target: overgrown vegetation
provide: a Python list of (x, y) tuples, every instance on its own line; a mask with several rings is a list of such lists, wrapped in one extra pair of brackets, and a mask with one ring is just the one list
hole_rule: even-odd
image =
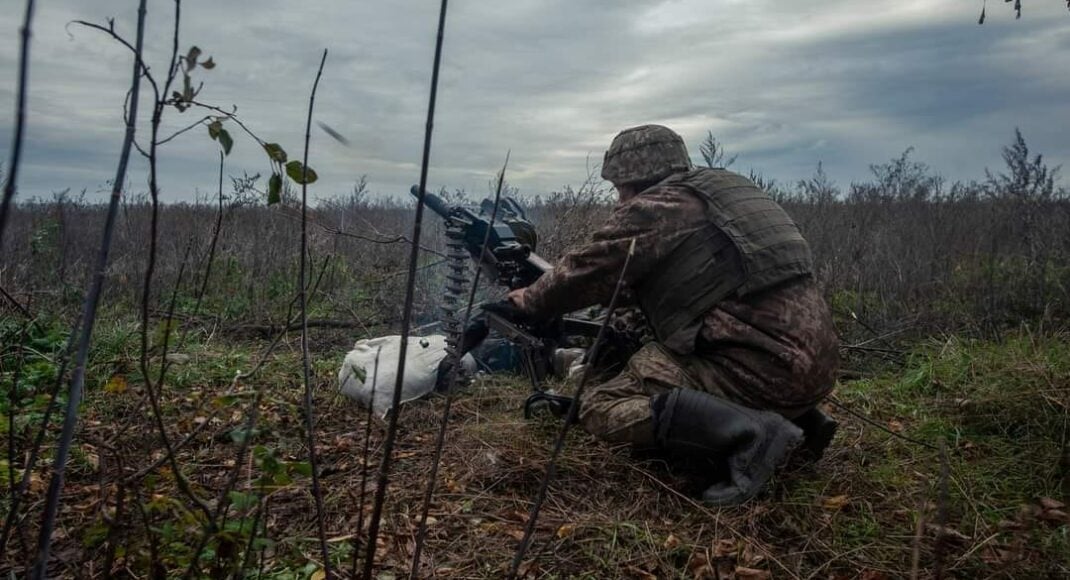
[[(984, 180), (949, 184), (907, 149), (897, 160), (871, 166), (873, 179), (840, 187), (819, 166), (814, 175), (791, 186), (773, 184), (772, 191), (800, 224), (816, 255), (819, 281), (842, 317), (855, 315), (874, 327), (885, 329), (911, 326), (922, 332), (963, 330), (993, 336), (1026, 320), (1054, 328), (1070, 318), (1067, 290), (1070, 285), (1070, 196), (1056, 181), (1057, 170), (1029, 150), (1020, 132), (1004, 150), (1005, 170), (987, 172)], [(347, 196), (326, 199), (310, 211), (310, 253), (327, 259), (311, 318), (343, 322), (361, 330), (386, 327), (400, 318), (411, 204), (404, 199), (370, 192), (364, 180)], [(226, 327), (262, 331), (280, 322), (296, 289), (298, 216), (291, 204), (266, 207), (260, 178), (234, 178), (224, 201), (218, 258), (201, 313)], [(63, 193), (54, 199), (29, 202), (17, 206), (6, 251), (13, 257), (2, 284), (19, 299), (67, 311), (77, 304), (104, 208)], [(552, 258), (582, 240), (607, 213), (612, 194), (592, 178), (580, 187), (525, 200), (540, 233), (540, 253)], [(173, 288), (187, 243), (192, 243), (192, 272), (203, 273), (214, 231), (202, 225), (214, 221), (219, 204), (208, 201), (167, 205), (160, 208), (159, 288)], [(142, 263), (136, 258), (146, 245), (148, 208), (142, 199), (126, 199), (117, 233), (104, 304), (125, 311), (138, 302)], [(420, 324), (435, 320), (442, 248), (441, 225), (435, 219), (428, 222), (416, 312)], [(189, 314), (198, 289), (194, 276), (180, 284), (177, 313)], [(482, 199), (479, 193), (451, 192), (447, 199)]]
[[(791, 190), (773, 189), (806, 231), (821, 265), (819, 274), (846, 340), (850, 377), (838, 390), (839, 401), (893, 431), (930, 446), (947, 443), (948, 498), (940, 500), (940, 453), (887, 434), (836, 407), (829, 409), (845, 423), (835, 449), (817, 468), (786, 476), (770, 497), (742, 509), (711, 512), (688, 499), (701, 477), (578, 435), (571, 438), (525, 573), (537, 577), (718, 577), (793, 576), (896, 577), (940, 567), (956, 575), (1057, 575), (1067, 570), (1067, 417), (1070, 410), (1070, 354), (1066, 341), (1068, 256), (1066, 192), (1057, 189), (1053, 171), (1017, 137), (1005, 150), (1008, 169), (974, 183), (949, 186), (909, 155), (873, 167), (874, 180), (839, 189), (821, 170)], [(308, 577), (323, 567), (316, 553), (293, 316), (297, 222), (288, 206), (262, 207), (254, 178), (233, 179), (232, 193), (223, 201), (216, 262), (203, 297), (199, 290), (214, 230), (203, 226), (221, 205), (191, 204), (161, 206), (161, 288), (175, 287), (175, 324), (162, 323), (169, 294), (158, 297), (150, 364), (169, 363), (168, 385), (159, 394), (184, 477), (200, 497), (216, 497), (236, 467), (242, 475), (228, 496), (221, 524), (197, 559), (202, 573), (223, 576), (242, 570), (266, 577)], [(147, 205), (128, 199), (122, 215), (102, 320), (91, 351), (83, 427), (73, 454), (53, 569), (58, 574), (127, 570), (177, 574), (190, 569), (204, 515), (182, 495), (155, 439), (140, 377), (135, 316)], [(363, 183), (350, 196), (313, 209), (311, 316), (318, 425), (329, 547), (341, 571), (359, 546), (355, 481), (375, 460), (378, 427), (367, 464), (358, 454), (365, 415), (334, 393), (332, 375), (354, 337), (382, 334), (396, 328), (409, 206), (369, 192)], [(517, 411), (526, 389), (522, 380), (482, 379), (456, 406), (426, 548), (425, 572), (442, 577), (497, 577), (510, 557), (552, 440), (553, 422), (524, 422)], [(84, 248), (102, 209), (63, 195), (18, 206), (9, 246), (18, 258), (4, 274), (3, 376), (5, 436), (16, 452), (3, 465), (5, 487), (21, 477), (22, 462), (53, 387), (88, 256)], [(391, 494), (377, 559), (400, 574), (406, 569), (438, 401), (417, 404), (402, 422), (398, 489)], [(607, 210), (608, 193), (589, 180), (582, 188), (528, 201), (546, 254), (555, 255), (581, 241)], [(439, 285), (437, 225), (431, 224), (418, 304), (423, 321), (433, 320)], [(34, 525), (25, 519), (4, 563), (19, 571)], [(41, 495), (47, 473), (43, 465), (30, 477), (30, 498)], [(161, 351), (167, 335), (185, 337), (179, 348)], [(258, 421), (249, 431), (247, 409), (257, 399)], [(250, 448), (242, 466), (233, 464), (242, 441)], [(182, 280), (178, 268), (190, 242), (192, 249)], [(131, 490), (120, 499), (120, 480)]]
[[(197, 46), (179, 51), (181, 1), (176, 0), (170, 65), (158, 79), (140, 65), (142, 54), (108, 25), (77, 24), (104, 33), (132, 51), (135, 81), (143, 77), (154, 93), (150, 135), (136, 145), (150, 163), (150, 191), (140, 197), (123, 196), (114, 243), (97, 244), (108, 209), (66, 192), (9, 207), (16, 179), (6, 180), (0, 285), (0, 408), (5, 446), (0, 481), (6, 491), (0, 574), (40, 577), (322, 578), (357, 574), (360, 554), (369, 548), (382, 579), (408, 572), (442, 399), (416, 402), (402, 416), (394, 476), (379, 540), (364, 546), (379, 520), (365, 517), (374, 488), (363, 487), (373, 466), (389, 456), (383, 425), (335, 392), (334, 375), (351, 341), (409, 327), (403, 288), (413, 239), (420, 243), (414, 321), (432, 331), (443, 281), (441, 224), (426, 223), (430, 235), (406, 237), (413, 207), (391, 196), (372, 196), (363, 178), (348, 196), (331, 198), (306, 212), (293, 187), (316, 181), (307, 154), (313, 88), (303, 161), (292, 160), (279, 144), (264, 141), (229, 110), (199, 100), (194, 76), (216, 68)], [(787, 186), (750, 172), (796, 218), (814, 248), (820, 282), (838, 318), (847, 369), (829, 410), (844, 422), (837, 441), (819, 465), (794, 465), (765, 497), (740, 508), (710, 510), (691, 499), (704, 483), (702, 466), (683, 466), (572, 433), (520, 574), (536, 578), (716, 578), (1056, 577), (1070, 574), (1070, 334), (1070, 195), (1019, 132), (1003, 152), (1006, 168), (977, 181), (949, 184), (908, 150), (893, 161), (870, 166), (872, 179), (840, 188), (818, 165), (814, 176)], [(520, 377), (482, 376), (455, 404), (418, 576), (501, 578), (523, 533), (558, 424), (550, 418), (522, 420), (518, 409), (529, 388)], [(540, 253), (551, 259), (584, 240), (610, 209), (613, 195), (591, 174), (580, 187), (525, 200), (541, 236)], [(159, 147), (201, 126), (220, 148), (220, 190), (212, 199), (162, 206), (155, 170)], [(224, 158), (235, 145), (235, 126), (266, 153), (268, 173), (231, 178), (230, 193), (223, 192)], [(728, 166), (737, 161), (710, 132), (698, 150), (708, 166)], [(108, 264), (101, 316), (91, 316), (93, 263)], [(161, 117), (193, 110), (204, 115), (170, 136), (159, 135)], [(79, 404), (81, 358), (73, 357), (79, 328), (92, 336), (85, 369), (85, 399)], [(77, 429), (67, 462), (59, 426), (46, 420), (70, 401), (66, 435)], [(441, 191), (449, 201), (465, 201), (470, 193)], [(121, 199), (125, 158), (112, 194)]]

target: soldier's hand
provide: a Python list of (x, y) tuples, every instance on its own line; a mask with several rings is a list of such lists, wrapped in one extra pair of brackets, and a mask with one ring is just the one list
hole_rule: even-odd
[(526, 288), (518, 288), (520, 289), (515, 289), (509, 292), (506, 299), (518, 308), (517, 309), (523, 312), (527, 312), (526, 295)]

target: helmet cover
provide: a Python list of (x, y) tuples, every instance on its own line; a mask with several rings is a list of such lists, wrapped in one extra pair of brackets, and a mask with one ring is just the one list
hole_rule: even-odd
[(621, 185), (659, 181), (674, 173), (693, 169), (683, 138), (669, 128), (659, 125), (643, 125), (623, 130), (617, 135), (605, 154), (602, 166), (602, 177), (616, 185)]

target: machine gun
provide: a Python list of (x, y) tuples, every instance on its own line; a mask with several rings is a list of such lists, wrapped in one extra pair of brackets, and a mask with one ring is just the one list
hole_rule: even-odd
[[(515, 200), (507, 197), (501, 200), (495, 217), (494, 202), (486, 198), (478, 208), (461, 205), (450, 205), (434, 194), (425, 191), (423, 198), (425, 205), (445, 220), (449, 267), (443, 310), (449, 364), (456, 364), (464, 354), (477, 346), (492, 329), (521, 348), (527, 373), (532, 377), (534, 391), (524, 404), (525, 416), (530, 416), (534, 409), (547, 406), (555, 413), (567, 408), (572, 399), (553, 394), (540, 387), (542, 379), (554, 373), (553, 357), (558, 348), (569, 346), (571, 337), (596, 337), (600, 325), (592, 321), (566, 317), (551, 321), (520, 321), (486, 309), (461, 329), (467, 278), (467, 260), (474, 260), (487, 276), (510, 289), (527, 287), (552, 269), (552, 265), (535, 253), (537, 237), (523, 210)], [(419, 199), (419, 186), (413, 186), (409, 192)], [(487, 242), (485, 253), (482, 248), (486, 238)]]
[[(527, 221), (525, 213), (514, 199), (507, 197), (501, 200), (494, 223), (489, 222), (494, 212), (494, 201), (487, 199), (483, 201), (477, 213), (473, 208), (460, 205), (451, 206), (436, 195), (428, 192), (424, 194), (424, 204), (446, 221), (448, 243), (460, 245), (483, 269), (485, 273), (510, 289), (526, 287), (553, 268), (548, 262), (534, 253), (535, 235), (533, 226)], [(490, 229), (486, 255), (481, 258), (483, 243)], [(419, 187), (414, 185), (409, 192), (419, 198)]]

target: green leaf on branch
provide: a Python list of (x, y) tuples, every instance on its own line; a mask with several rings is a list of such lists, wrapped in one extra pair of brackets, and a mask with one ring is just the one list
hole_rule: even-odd
[(286, 163), (288, 159), (286, 152), (283, 149), (278, 143), (265, 143), (263, 146), (270, 159), (279, 163)]
[(294, 160), (287, 163), (286, 168), (287, 175), (295, 182), (299, 184), (310, 184), (315, 182), (318, 177), (314, 170), (310, 167), (306, 167), (299, 161)]
[(269, 206), (281, 202), (281, 195), (282, 181), (281, 176), (277, 173), (273, 173), (269, 180), (268, 193), (268, 198), (267, 202)]
[(172, 96), (174, 103), (175, 108), (180, 112), (184, 112), (189, 106), (183, 103), (183, 95), (176, 91), (172, 91)]
[(222, 128), (219, 132), (219, 141), (223, 148), (225, 156), (230, 154), (233, 145), (233, 141), (228, 131)]
[(208, 124), (208, 129), (210, 137), (214, 140), (217, 140), (222, 130), (222, 124), (221, 120), (217, 119)]

